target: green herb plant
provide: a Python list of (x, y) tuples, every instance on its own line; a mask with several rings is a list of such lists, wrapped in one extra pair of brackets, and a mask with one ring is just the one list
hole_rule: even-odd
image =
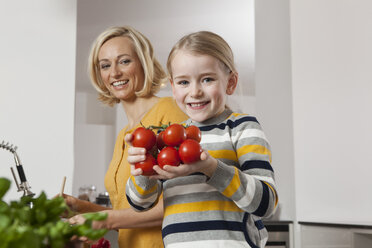
[(43, 192), (36, 198), (24, 196), (18, 201), (11, 201), (9, 205), (3, 201), (3, 197), (10, 187), (10, 181), (5, 178), (0, 178), (0, 248), (63, 248), (69, 243), (72, 237), (86, 237), (91, 240), (97, 240), (105, 235), (107, 229), (92, 229), (92, 223), (94, 220), (99, 221), (107, 218), (107, 214), (98, 212), (96, 213), (83, 214), (86, 220), (84, 224), (78, 225), (72, 225), (60, 218), (63, 214), (70, 211), (63, 198), (59, 197), (51, 199), (47, 199), (46, 194)]

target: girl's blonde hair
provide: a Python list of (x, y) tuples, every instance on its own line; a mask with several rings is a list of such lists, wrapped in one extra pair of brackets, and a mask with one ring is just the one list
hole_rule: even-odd
[(186, 50), (196, 54), (209, 55), (217, 59), (227, 68), (228, 72), (237, 73), (236, 68), (234, 62), (234, 58), (232, 50), (228, 44), (223, 38), (216, 34), (212, 32), (208, 31), (199, 31), (187, 35), (183, 37), (175, 44), (170, 53), (168, 57), (167, 64), (167, 68), (171, 78), (172, 76), (172, 72), (171, 63), (178, 50)]
[(98, 99), (104, 103), (110, 106), (120, 102), (120, 99), (113, 96), (104, 84), (100, 74), (99, 60), (98, 56), (100, 49), (105, 42), (116, 37), (128, 37), (133, 43), (136, 52), (144, 72), (144, 84), (143, 89), (134, 93), (139, 97), (147, 97), (155, 94), (166, 81), (166, 74), (161, 65), (155, 57), (154, 55), (153, 48), (149, 40), (140, 32), (129, 26), (123, 26), (119, 27), (110, 27), (98, 36), (92, 45), (88, 62), (88, 69), (92, 84), (99, 93)]

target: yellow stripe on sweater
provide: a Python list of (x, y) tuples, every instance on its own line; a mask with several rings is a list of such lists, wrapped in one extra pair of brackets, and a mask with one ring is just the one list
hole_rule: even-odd
[(196, 202), (177, 204), (172, 205), (168, 206), (165, 208), (164, 217), (168, 216), (169, 215), (183, 213), (195, 212), (212, 211), (223, 211), (238, 212), (242, 212), (244, 211), (239, 208), (238, 208), (234, 202), (230, 201), (204, 201), (200, 202)]
[(138, 193), (141, 193), (139, 194), (144, 195), (152, 193), (157, 189), (157, 184), (154, 185), (151, 189), (147, 190), (142, 189), (141, 187), (136, 184), (135, 179), (133, 176), (130, 176), (130, 180), (134, 183), (133, 184), (135, 187)]
[(248, 114), (236, 113), (232, 113), (228, 118), (229, 120), (231, 116), (238, 117), (243, 115), (244, 116), (248, 116)]
[(238, 169), (234, 167), (235, 171), (234, 175), (230, 183), (222, 193), (224, 195), (229, 198), (237, 191), (241, 184), (240, 178), (239, 176)]
[(236, 154), (234, 150), (209, 150), (208, 153), (213, 157), (217, 159), (227, 159), (232, 160), (237, 162), (238, 160)]
[(240, 147), (237, 151), (238, 157), (240, 157), (243, 155), (251, 152), (264, 155), (268, 155), (271, 163), (271, 151), (267, 148), (265, 146), (257, 145), (247, 145)]

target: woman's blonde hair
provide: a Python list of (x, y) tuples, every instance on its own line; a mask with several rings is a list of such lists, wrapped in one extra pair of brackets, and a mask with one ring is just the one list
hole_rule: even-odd
[(144, 72), (144, 82), (143, 89), (134, 93), (139, 97), (146, 97), (155, 94), (166, 81), (166, 74), (161, 65), (154, 55), (153, 48), (149, 40), (140, 32), (129, 26), (123, 26), (119, 27), (110, 27), (98, 36), (94, 42), (91, 49), (88, 62), (88, 69), (92, 84), (99, 93), (98, 99), (104, 103), (110, 106), (120, 102), (120, 100), (111, 94), (104, 84), (100, 74), (100, 70), (98, 56), (100, 49), (105, 42), (116, 37), (128, 37), (133, 43), (136, 52)]
[(178, 50), (185, 50), (197, 54), (209, 55), (217, 59), (227, 68), (228, 72), (236, 73), (236, 68), (234, 62), (234, 58), (232, 50), (228, 44), (223, 38), (216, 34), (212, 32), (208, 31), (199, 31), (187, 35), (183, 37), (175, 44), (170, 53), (168, 57), (167, 64), (167, 68), (171, 78), (172, 76), (172, 72), (171, 63)]

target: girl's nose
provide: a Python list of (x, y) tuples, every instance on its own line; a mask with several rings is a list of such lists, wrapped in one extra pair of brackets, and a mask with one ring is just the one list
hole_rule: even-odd
[(191, 97), (196, 98), (200, 97), (201, 95), (202, 97), (203, 92), (201, 87), (200, 84), (196, 83), (193, 83), (191, 86)]

